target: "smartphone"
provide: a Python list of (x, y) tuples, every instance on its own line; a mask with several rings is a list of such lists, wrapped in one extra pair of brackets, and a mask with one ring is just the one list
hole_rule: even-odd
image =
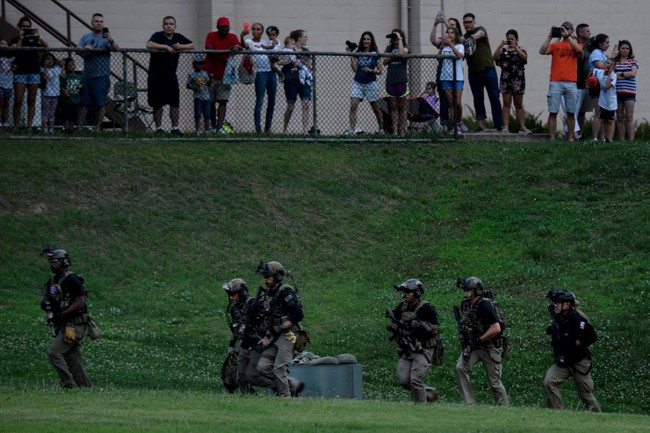
[(250, 31), (250, 22), (246, 21), (243, 24), (243, 30), (246, 31)]
[(36, 29), (30, 28), (24, 28), (23, 31), (23, 35), (27, 36), (28, 35), (33, 35), (35, 30)]
[(104, 27), (102, 31), (103, 36), (104, 38), (108, 37), (108, 35), (110, 32), (108, 27)]
[(561, 38), (562, 36), (562, 29), (559, 27), (553, 27), (552, 30), (552, 37), (555, 38)]

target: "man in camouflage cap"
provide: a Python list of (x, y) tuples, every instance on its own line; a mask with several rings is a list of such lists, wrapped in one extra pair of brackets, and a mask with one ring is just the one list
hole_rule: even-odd
[(426, 385), (423, 379), (430, 369), (435, 348), (439, 325), (437, 314), (434, 307), (427, 301), (421, 299), (424, 292), (424, 285), (419, 279), (411, 278), (393, 288), (403, 293), (402, 297), (403, 301), (393, 310), (388, 312), (390, 319), (385, 327), (394, 334), (392, 338), (397, 342), (399, 358), (397, 369), (397, 375), (400, 386), (410, 391), (412, 401), (419, 403), (436, 400), (439, 392), (434, 388)]
[(59, 376), (60, 382), (64, 388), (91, 387), (91, 381), (87, 374), (81, 361), (81, 342), (86, 334), (86, 327), (88, 320), (85, 289), (81, 278), (70, 271), (71, 261), (70, 257), (65, 250), (55, 248), (53, 249), (44, 249), (43, 253), (49, 261), (50, 269), (53, 275), (43, 287), (43, 296), (40, 307), (47, 313), (47, 321), (52, 330), (53, 338), (48, 349), (48, 357), (50, 362)]
[(470, 382), (470, 374), (476, 364), (480, 361), (485, 368), (489, 384), (497, 405), (508, 406), (509, 400), (504, 386), (501, 381), (502, 369), (502, 358), (503, 350), (500, 343), (500, 339), (502, 331), (498, 316), (493, 306), (487, 299), (482, 297), (483, 284), (478, 277), (468, 277), (457, 280), (457, 286), (464, 291), (464, 299), (461, 304), (460, 311), (463, 316), (459, 323), (461, 340), (464, 346), (463, 350), (457, 361), (455, 370), (458, 388), (463, 404), (476, 404)]

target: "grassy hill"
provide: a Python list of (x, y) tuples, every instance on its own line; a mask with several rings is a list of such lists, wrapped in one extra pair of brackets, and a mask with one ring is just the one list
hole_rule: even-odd
[[(384, 328), (383, 309), (400, 301), (392, 286), (410, 277), (420, 278), (426, 286), (425, 297), (437, 307), (448, 348), (444, 366), (430, 371), (427, 381), (440, 389), (442, 404), (458, 402), (453, 370), (458, 351), (452, 308), (462, 297), (454, 283), (457, 277), (475, 275), (494, 291), (508, 318), (512, 350), (502, 376), (513, 407), (545, 407), (541, 380), (552, 359), (545, 329), (549, 321), (544, 297), (550, 286), (574, 290), (600, 335), (593, 349), (595, 392), (605, 412), (648, 414), (650, 410), (649, 328), (650, 254), (650, 149), (647, 142), (604, 144), (532, 143), (372, 144), (141, 142), (99, 139), (95, 141), (5, 141), (0, 148), (0, 246), (0, 321), (5, 335), (0, 340), (0, 382), (10, 389), (54, 389), (56, 378), (45, 357), (49, 336), (39, 309), (40, 286), (49, 276), (49, 268), (39, 253), (42, 244), (56, 244), (71, 253), (74, 270), (86, 277), (91, 310), (103, 329), (104, 339), (83, 344), (87, 369), (97, 389), (222, 393), (218, 373), (227, 345), (223, 283), (239, 276), (255, 287), (263, 281), (254, 271), (260, 259), (281, 261), (293, 274), (305, 306), (305, 323), (314, 338), (309, 350), (321, 356), (353, 352), (364, 367), (364, 399), (408, 401), (408, 394), (397, 386), (395, 376), (396, 352)], [(472, 376), (479, 403), (493, 403), (480, 365)], [(568, 409), (581, 409), (573, 383), (567, 383), (563, 392)]]

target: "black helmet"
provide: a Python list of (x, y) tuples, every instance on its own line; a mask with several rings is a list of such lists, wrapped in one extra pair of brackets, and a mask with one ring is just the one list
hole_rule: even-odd
[(479, 294), (483, 291), (484, 287), (482, 282), (479, 278), (475, 277), (467, 277), (465, 278), (458, 278), (456, 284), (457, 287), (462, 289), (463, 291), (468, 290), (473, 290), (475, 294)]
[(576, 298), (573, 292), (565, 290), (552, 288), (547, 292), (546, 298), (550, 300), (554, 303), (559, 303), (570, 302), (571, 304), (575, 304)]
[(243, 279), (239, 278), (235, 278), (227, 283), (223, 284), (222, 288), (229, 294), (232, 293), (240, 293), (241, 297), (246, 297), (248, 294), (248, 285)]
[(277, 281), (282, 281), (285, 275), (285, 270), (282, 264), (276, 261), (271, 261), (266, 263), (262, 261), (258, 266), (257, 272), (261, 273), (265, 278), (272, 277)]
[(425, 290), (423, 284), (419, 279), (411, 278), (398, 285), (393, 286), (397, 291), (408, 292), (415, 292), (415, 296), (419, 298), (423, 295)]
[(61, 249), (56, 249), (46, 252), (45, 254), (49, 262), (56, 261), (63, 263), (63, 266), (67, 267), (71, 266), (71, 260), (69, 254), (65, 250)]

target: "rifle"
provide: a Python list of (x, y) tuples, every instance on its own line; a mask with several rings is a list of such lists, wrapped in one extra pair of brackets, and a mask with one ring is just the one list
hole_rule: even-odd
[(406, 328), (406, 325), (400, 320), (396, 319), (393, 310), (388, 307), (386, 309), (386, 317), (390, 318), (397, 327), (397, 330), (391, 330), (392, 334), (389, 338), (389, 342), (395, 340), (400, 348), (406, 347), (409, 352), (413, 352), (417, 350), (415, 346), (410, 337), (403, 334), (401, 330)]
[(547, 334), (551, 335), (552, 340), (551, 343), (553, 348), (554, 356), (554, 361), (558, 366), (562, 367), (566, 366), (566, 359), (563, 352), (561, 348), (561, 333), (560, 326), (558, 322), (555, 314), (553, 305), (549, 305), (548, 308), (549, 314), (551, 315), (552, 321), (551, 325), (547, 329)]
[(263, 296), (266, 297), (266, 288), (259, 286), (255, 297), (253, 301), (248, 302), (244, 311), (239, 318), (238, 322), (230, 326), (237, 327), (237, 332), (235, 335), (235, 345), (240, 344), (244, 337), (248, 324), (254, 319), (254, 315), (258, 314), (260, 309), (259, 308), (263, 303)]
[(461, 343), (461, 351), (463, 358), (465, 361), (469, 360), (471, 352), (471, 343), (468, 335), (464, 331), (463, 333), (463, 328), (461, 324), (461, 319), (460, 310), (458, 306), (454, 306), (453, 309), (454, 316), (456, 320), (458, 329), (459, 336)]

